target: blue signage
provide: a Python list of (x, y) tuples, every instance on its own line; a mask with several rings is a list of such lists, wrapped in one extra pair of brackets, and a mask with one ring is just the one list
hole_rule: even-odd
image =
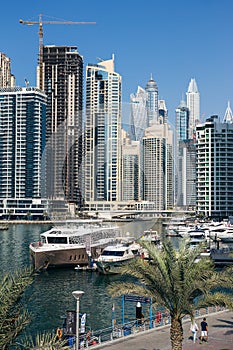
[(151, 298), (139, 296), (125, 295), (124, 296), (124, 301), (136, 302), (145, 303), (149, 303), (151, 302)]

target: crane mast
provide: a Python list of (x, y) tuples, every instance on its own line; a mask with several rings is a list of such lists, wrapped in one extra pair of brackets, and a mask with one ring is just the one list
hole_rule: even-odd
[(60, 24), (75, 25), (92, 24), (96, 24), (96, 22), (85, 22), (65, 21), (43, 21), (41, 13), (39, 16), (39, 20), (37, 21), (26, 21), (22, 19), (19, 20), (19, 23), (26, 25), (39, 25), (39, 29), (38, 33), (39, 37), (39, 87), (42, 91), (43, 89), (43, 25), (46, 24)]

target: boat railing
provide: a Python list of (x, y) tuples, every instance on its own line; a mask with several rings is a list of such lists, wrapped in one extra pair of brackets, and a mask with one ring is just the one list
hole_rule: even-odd
[(39, 248), (43, 246), (43, 243), (40, 241), (36, 242), (34, 242), (30, 243), (31, 246), (35, 248)]

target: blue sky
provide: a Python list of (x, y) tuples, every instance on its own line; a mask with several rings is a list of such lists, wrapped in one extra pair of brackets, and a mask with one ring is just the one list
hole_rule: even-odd
[(122, 82), (123, 102), (128, 104), (130, 93), (136, 92), (138, 85), (145, 87), (151, 72), (158, 85), (160, 99), (165, 99), (169, 112), (169, 121), (174, 122), (175, 109), (186, 91), (191, 77), (196, 79), (201, 96), (201, 111), (203, 120), (213, 114), (224, 115), (228, 99), (233, 103), (233, 0), (197, 0), (193, 1), (181, 0), (151, 0), (137, 1), (133, 0), (103, 1), (90, 0), (86, 1), (74, 0), (59, 1), (51, 0), (15, 0), (1, 3), (0, 26), (1, 33), (0, 50), (12, 59), (12, 72), (16, 77), (17, 85), (24, 85), (24, 78), (28, 79), (31, 85), (35, 85), (36, 68), (38, 49), (38, 25), (26, 26), (19, 24), (19, 19), (38, 21), (38, 14), (43, 14), (43, 20), (51, 20), (62, 19), (70, 21), (96, 21), (96, 25), (44, 25), (44, 44), (65, 45), (77, 45), (80, 53), (84, 58), (84, 64), (98, 62), (97, 58), (108, 59), (115, 53), (115, 70), (122, 75)]

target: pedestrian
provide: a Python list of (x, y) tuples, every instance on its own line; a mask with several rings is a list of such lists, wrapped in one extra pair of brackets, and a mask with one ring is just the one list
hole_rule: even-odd
[(206, 321), (206, 318), (204, 317), (202, 322), (201, 323), (201, 329), (200, 344), (202, 343), (205, 338), (206, 343), (208, 343), (208, 325)]
[(195, 344), (196, 340), (197, 332), (199, 330), (197, 325), (195, 321), (196, 320), (193, 320), (190, 327), (190, 331), (192, 332), (193, 336), (193, 341)]

